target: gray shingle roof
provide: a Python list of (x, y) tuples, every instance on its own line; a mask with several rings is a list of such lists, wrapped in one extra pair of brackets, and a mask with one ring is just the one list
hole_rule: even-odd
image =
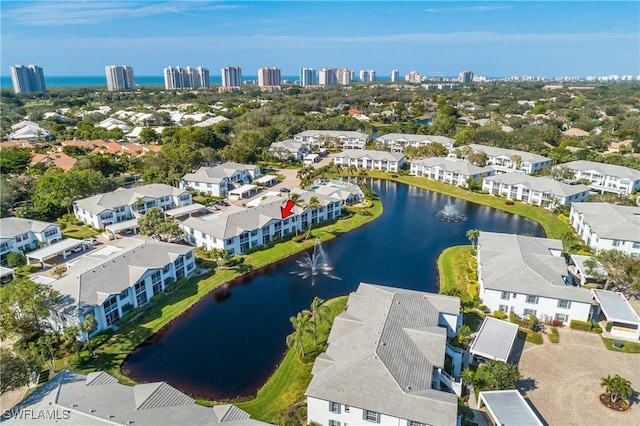
[(515, 155), (519, 155), (523, 162), (533, 163), (546, 162), (551, 161), (551, 159), (540, 155), (531, 153), (524, 151), (502, 148), (495, 147), (477, 144), (470, 144), (469, 146), (475, 151), (479, 151), (483, 152), (492, 157), (503, 156), (510, 158)]
[(188, 191), (163, 184), (150, 184), (137, 187), (129, 188), (119, 188), (114, 191), (78, 200), (74, 202), (80, 208), (93, 214), (98, 214), (106, 210), (125, 205), (133, 205), (138, 198), (145, 197), (157, 198), (165, 196), (179, 196)]
[(401, 153), (395, 153), (383, 151), (367, 150), (354, 149), (350, 150), (346, 150), (340, 153), (335, 155), (334, 158), (349, 158), (353, 159), (366, 158), (374, 160), (399, 161), (403, 159), (404, 155)]
[(598, 236), (600, 238), (621, 240), (628, 241), (640, 241), (640, 207), (615, 205), (616, 204), (593, 202), (572, 203), (572, 209), (584, 216), (584, 220)]
[(366, 133), (355, 131), (327, 130), (307, 130), (302, 132), (295, 135), (295, 137), (317, 137), (322, 136), (326, 137), (337, 138), (341, 136), (352, 138), (367, 138), (368, 136)]
[(411, 165), (422, 165), (426, 167), (439, 167), (447, 171), (459, 173), (463, 175), (472, 176), (495, 171), (493, 167), (489, 166), (483, 167), (479, 167), (465, 161), (457, 159), (436, 157), (427, 158), (413, 161), (412, 160)]
[[(139, 426), (213, 425), (263, 425), (268, 424), (250, 419), (248, 414), (233, 405), (227, 405), (211, 408), (198, 405), (189, 397), (163, 382), (138, 385), (132, 387), (109, 381), (87, 384), (89, 377), (63, 370), (53, 379), (32, 393), (15, 408), (18, 409), (31, 409), (35, 413), (41, 410), (47, 412), (54, 410), (58, 413), (55, 424), (79, 426), (96, 425), (131, 424)], [(9, 425), (33, 425), (50, 424), (41, 417), (34, 416), (19, 418), (2, 419)], [(97, 377), (110, 377), (105, 373), (98, 372), (90, 374)], [(67, 414), (63, 416), (63, 409)]]
[(559, 166), (565, 166), (572, 170), (581, 171), (588, 171), (592, 170), (604, 175), (630, 179), (630, 180), (635, 181), (640, 180), (640, 171), (626, 167), (617, 165), (596, 162), (583, 160), (578, 160), (558, 165)]
[(231, 178), (237, 171), (253, 170), (259, 166), (249, 165), (231, 162), (228, 162), (214, 167), (200, 167), (196, 172), (185, 174), (182, 179), (188, 181), (195, 182), (216, 183), (220, 183), (225, 178)]
[(59, 225), (41, 221), (16, 217), (5, 217), (0, 219), (0, 238), (12, 238), (29, 232), (40, 233), (50, 226), (57, 226)]
[(158, 269), (173, 261), (179, 256), (192, 251), (193, 247), (150, 240), (140, 240), (132, 238), (128, 238), (120, 241), (117, 247), (109, 246), (86, 255), (74, 262), (69, 269), (67, 275), (53, 283), (53, 287), (62, 294), (70, 297), (74, 305), (91, 306), (100, 304), (112, 294), (118, 294), (135, 283), (148, 269)]
[(484, 178), (485, 181), (501, 182), (508, 185), (520, 185), (528, 189), (535, 191), (544, 192), (563, 197), (567, 197), (590, 191), (589, 187), (581, 184), (573, 185), (566, 184), (547, 177), (539, 177), (518, 173), (505, 173)]
[(350, 294), (347, 310), (336, 318), (329, 337), (327, 350), (314, 365), (312, 380), (306, 392), (307, 396), (372, 410), (405, 419), (436, 425), (454, 425), (457, 420), (456, 395), (431, 389), (431, 380), (434, 367), (443, 367), (446, 338), (446, 329), (438, 326), (439, 313), (457, 315), (460, 307), (459, 299), (414, 291), (361, 283), (356, 292)]
[(484, 287), (488, 289), (566, 300), (591, 303), (591, 296), (589, 290), (565, 285), (563, 277), (568, 275), (566, 263), (562, 257), (552, 255), (551, 250), (562, 252), (562, 242), (557, 240), (517, 235), (486, 232), (482, 231), (479, 238), (478, 249)]
[(452, 145), (455, 143), (455, 139), (444, 136), (430, 135), (404, 134), (402, 133), (390, 133), (382, 135), (375, 139), (382, 142), (387, 141), (407, 141), (411, 143), (439, 143), (443, 145)]
[(297, 153), (301, 146), (304, 145), (304, 142), (298, 141), (291, 139), (275, 142), (270, 145), (270, 150), (272, 151), (279, 148), (283, 148), (288, 151), (293, 153)]

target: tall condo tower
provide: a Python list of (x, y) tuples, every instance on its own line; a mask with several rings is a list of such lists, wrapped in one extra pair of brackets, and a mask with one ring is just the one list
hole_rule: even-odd
[(21, 65), (17, 65), (10, 67), (10, 71), (14, 93), (29, 92), (41, 92), (46, 90), (46, 86), (44, 78), (44, 74), (42, 68), (36, 65), (31, 65), (27, 66)]
[(135, 84), (133, 68), (129, 66), (121, 66), (111, 65), (105, 67), (105, 70), (107, 82), (107, 89), (110, 91), (133, 90), (135, 89)]
[(325, 86), (334, 85), (338, 84), (337, 72), (338, 70), (334, 68), (322, 68), (319, 73), (319, 84)]
[(304, 87), (307, 86), (314, 85), (318, 84), (318, 77), (316, 69), (310, 68), (302, 68), (300, 71), (300, 85)]
[(275, 67), (263, 67), (258, 69), (258, 85), (262, 88), (267, 87), (271, 87), (280, 86), (281, 82), (281, 72), (279, 68)]
[(210, 87), (209, 69), (202, 67), (192, 68), (191, 66), (184, 68), (177, 66), (179, 67), (168, 67), (164, 69), (165, 89), (169, 90), (176, 89), (187, 88), (191, 89), (206, 88)]
[(361, 70), (359, 73), (359, 77), (361, 82), (372, 82), (376, 81), (376, 74), (375, 70)]
[(233, 67), (229, 66), (221, 69), (222, 87), (242, 87), (242, 71), (240, 67)]
[(472, 71), (461, 71), (459, 74), (459, 81), (462, 83), (469, 83), (473, 82), (474, 74)]
[(339, 69), (337, 70), (337, 74), (338, 84), (343, 85), (347, 85), (351, 84), (353, 77), (354, 71), (349, 69), (345, 68), (343, 69)]
[(400, 81), (400, 74), (398, 69), (395, 69), (391, 71), (391, 81), (394, 82)]

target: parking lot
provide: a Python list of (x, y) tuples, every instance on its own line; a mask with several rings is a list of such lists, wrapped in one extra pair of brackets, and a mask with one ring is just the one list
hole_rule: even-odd
[(519, 383), (519, 388), (531, 401), (547, 423), (551, 425), (640, 425), (640, 404), (634, 403), (628, 413), (616, 413), (601, 405), (597, 398), (605, 390), (599, 385), (602, 377), (618, 374), (631, 381), (637, 397), (640, 390), (640, 355), (616, 352), (606, 349), (598, 334), (560, 328), (560, 343), (552, 344), (547, 339), (543, 345), (527, 343), (520, 359), (519, 368), (523, 378)]

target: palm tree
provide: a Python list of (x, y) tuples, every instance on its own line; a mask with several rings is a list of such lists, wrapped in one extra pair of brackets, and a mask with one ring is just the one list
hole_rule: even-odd
[(295, 316), (290, 317), (290, 321), (293, 327), (294, 332), (287, 336), (286, 343), (289, 348), (296, 347), (300, 352), (302, 357), (306, 356), (305, 355), (304, 350), (304, 336), (312, 333), (310, 319), (308, 315), (304, 312), (300, 312)]
[(565, 253), (569, 253), (574, 243), (577, 242), (576, 236), (573, 231), (566, 231), (562, 236), (562, 242), (563, 248)]
[(472, 245), (472, 248), (475, 248), (475, 244), (480, 234), (480, 230), (476, 229), (471, 229), (466, 232), (466, 235), (468, 239)]
[(79, 326), (69, 326), (64, 328), (62, 336), (62, 340), (67, 348), (73, 349), (79, 354), (80, 345), (78, 345), (78, 340)]
[(633, 391), (630, 381), (616, 374), (616, 375), (612, 377), (609, 375), (601, 379), (601, 386), (605, 388), (605, 392), (610, 396), (612, 404), (614, 403), (620, 398), (628, 398), (633, 395)]
[(522, 158), (520, 155), (514, 154), (516, 155), (511, 156), (511, 160), (513, 164), (514, 167), (513, 168), (517, 170), (519, 170), (522, 163)]
[(89, 314), (85, 316), (84, 321), (80, 325), (81, 330), (87, 333), (87, 343), (89, 352), (91, 357), (95, 356), (94, 355), (93, 348), (91, 347), (90, 336), (97, 328), (97, 321), (93, 315)]
[(318, 322), (323, 321), (326, 317), (330, 310), (328, 306), (324, 305), (325, 300), (318, 297), (314, 297), (308, 310), (303, 311), (303, 313), (306, 313), (310, 318), (313, 330), (312, 331), (313, 340), (315, 347), (317, 344), (317, 326)]
[[(308, 204), (304, 207), (311, 209), (312, 212), (314, 209), (322, 207), (322, 206), (319, 200), (316, 196), (312, 196), (309, 200)], [(312, 222), (310, 219), (305, 239), (308, 239), (310, 236)]]
[(369, 176), (368, 171), (367, 169), (361, 168), (363, 169), (359, 169), (357, 173), (357, 183), (361, 183), (362, 182)]
[(471, 370), (467, 368), (461, 372), (461, 380), (464, 385), (468, 387), (474, 386), (473, 385), (473, 381), (475, 377), (475, 373)]
[[(305, 208), (304, 204), (299, 193), (290, 193), (289, 198), (294, 204), (294, 205), (303, 209)], [(297, 237), (298, 235), (298, 231), (297, 216), (293, 216), (292, 220), (293, 219), (295, 223), (295, 233)]]

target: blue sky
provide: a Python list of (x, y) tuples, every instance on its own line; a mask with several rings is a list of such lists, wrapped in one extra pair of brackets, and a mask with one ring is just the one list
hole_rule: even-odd
[(543, 1), (535, 2), (513, 1), (270, 1), (27, 1), (1, 0), (0, 5), (1, 75), (8, 75), (8, 67), (16, 63), (41, 65), (47, 76), (66, 75), (104, 75), (104, 65), (121, 64), (133, 66), (136, 75), (161, 75), (164, 66), (208, 66), (212, 75), (219, 75), (221, 67), (231, 65), (242, 67), (244, 75), (255, 75), (260, 66), (279, 66), (283, 75), (295, 75), (301, 67), (347, 67), (355, 70), (374, 69), (378, 75), (386, 76), (396, 67), (403, 75), (414, 69), (426, 75), (456, 75), (460, 70), (468, 69), (485, 76), (536, 75), (553, 77), (622, 74), (640, 75), (640, 1)]

